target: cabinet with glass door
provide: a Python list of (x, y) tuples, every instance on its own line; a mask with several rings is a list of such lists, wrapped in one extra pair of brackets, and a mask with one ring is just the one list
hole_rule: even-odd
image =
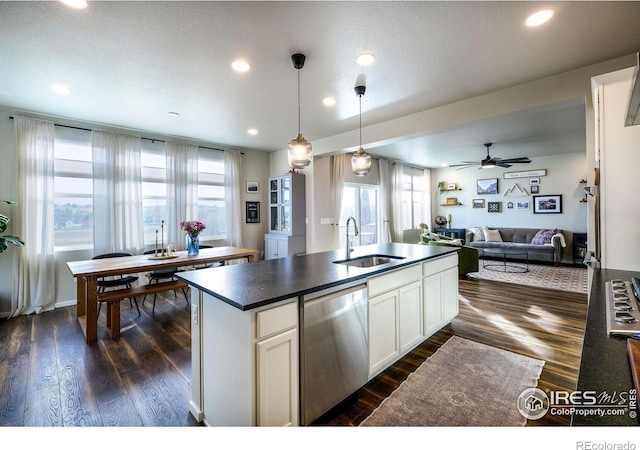
[[(298, 254), (305, 252), (306, 219), (305, 202), (305, 179), (303, 174), (289, 174), (269, 178), (269, 232), (265, 237), (265, 259), (270, 259), (274, 257), (280, 257)], [(286, 242), (279, 242), (279, 251), (275, 253), (266, 251), (269, 243), (273, 241), (274, 236), (287, 237)]]

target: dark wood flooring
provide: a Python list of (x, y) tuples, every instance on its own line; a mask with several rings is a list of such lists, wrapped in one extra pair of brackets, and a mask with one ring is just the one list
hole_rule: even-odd
[[(122, 305), (122, 338), (113, 342), (104, 331), (104, 311), (99, 322), (99, 338), (97, 344), (87, 345), (75, 317), (75, 306), (40, 314), (0, 321), (0, 426), (198, 426), (187, 409), (190, 396), (190, 310), (183, 298), (167, 294), (158, 297), (155, 316), (151, 312), (151, 302), (147, 301), (141, 315), (125, 301)], [(575, 390), (580, 357), (587, 305), (587, 295), (478, 280), (460, 279), (460, 314), (448, 325), (381, 374), (336, 408), (317, 421), (316, 425), (356, 426), (366, 417), (423, 362), (454, 334), (472, 340), (547, 361), (538, 385), (542, 389)], [(569, 418), (545, 417), (528, 425), (568, 425)]]

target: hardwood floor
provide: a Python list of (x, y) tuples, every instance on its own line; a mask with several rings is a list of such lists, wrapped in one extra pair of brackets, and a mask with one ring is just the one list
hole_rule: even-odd
[[(119, 341), (112, 341), (105, 332), (104, 311), (99, 319), (99, 338), (96, 344), (86, 345), (75, 316), (75, 307), (62, 308), (51, 312), (0, 321), (0, 426), (198, 426), (187, 409), (190, 396), (190, 311), (182, 296), (175, 299), (170, 293), (158, 297), (155, 315), (151, 314), (151, 301), (146, 302), (140, 317), (127, 301), (122, 302), (122, 335)], [(412, 372), (454, 334), (472, 340), (519, 353), (546, 361), (538, 386), (542, 389), (559, 390), (575, 390), (582, 345), (587, 303), (586, 295), (478, 280), (460, 279), (460, 313), (452, 322), (366, 385), (342, 404), (321, 418), (315, 425), (356, 426)], [(568, 418), (545, 417), (528, 425), (568, 425)]]

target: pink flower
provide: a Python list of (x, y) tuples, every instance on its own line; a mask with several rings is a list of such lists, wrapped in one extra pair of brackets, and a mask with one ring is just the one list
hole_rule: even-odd
[(194, 237), (198, 236), (200, 232), (206, 229), (206, 225), (199, 221), (183, 221), (179, 223), (181, 228), (185, 233)]

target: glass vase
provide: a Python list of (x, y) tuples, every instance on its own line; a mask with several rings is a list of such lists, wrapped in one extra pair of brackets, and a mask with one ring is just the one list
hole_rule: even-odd
[(193, 236), (188, 234), (186, 235), (187, 243), (187, 248), (188, 256), (194, 255), (198, 255), (199, 253), (199, 235)]

